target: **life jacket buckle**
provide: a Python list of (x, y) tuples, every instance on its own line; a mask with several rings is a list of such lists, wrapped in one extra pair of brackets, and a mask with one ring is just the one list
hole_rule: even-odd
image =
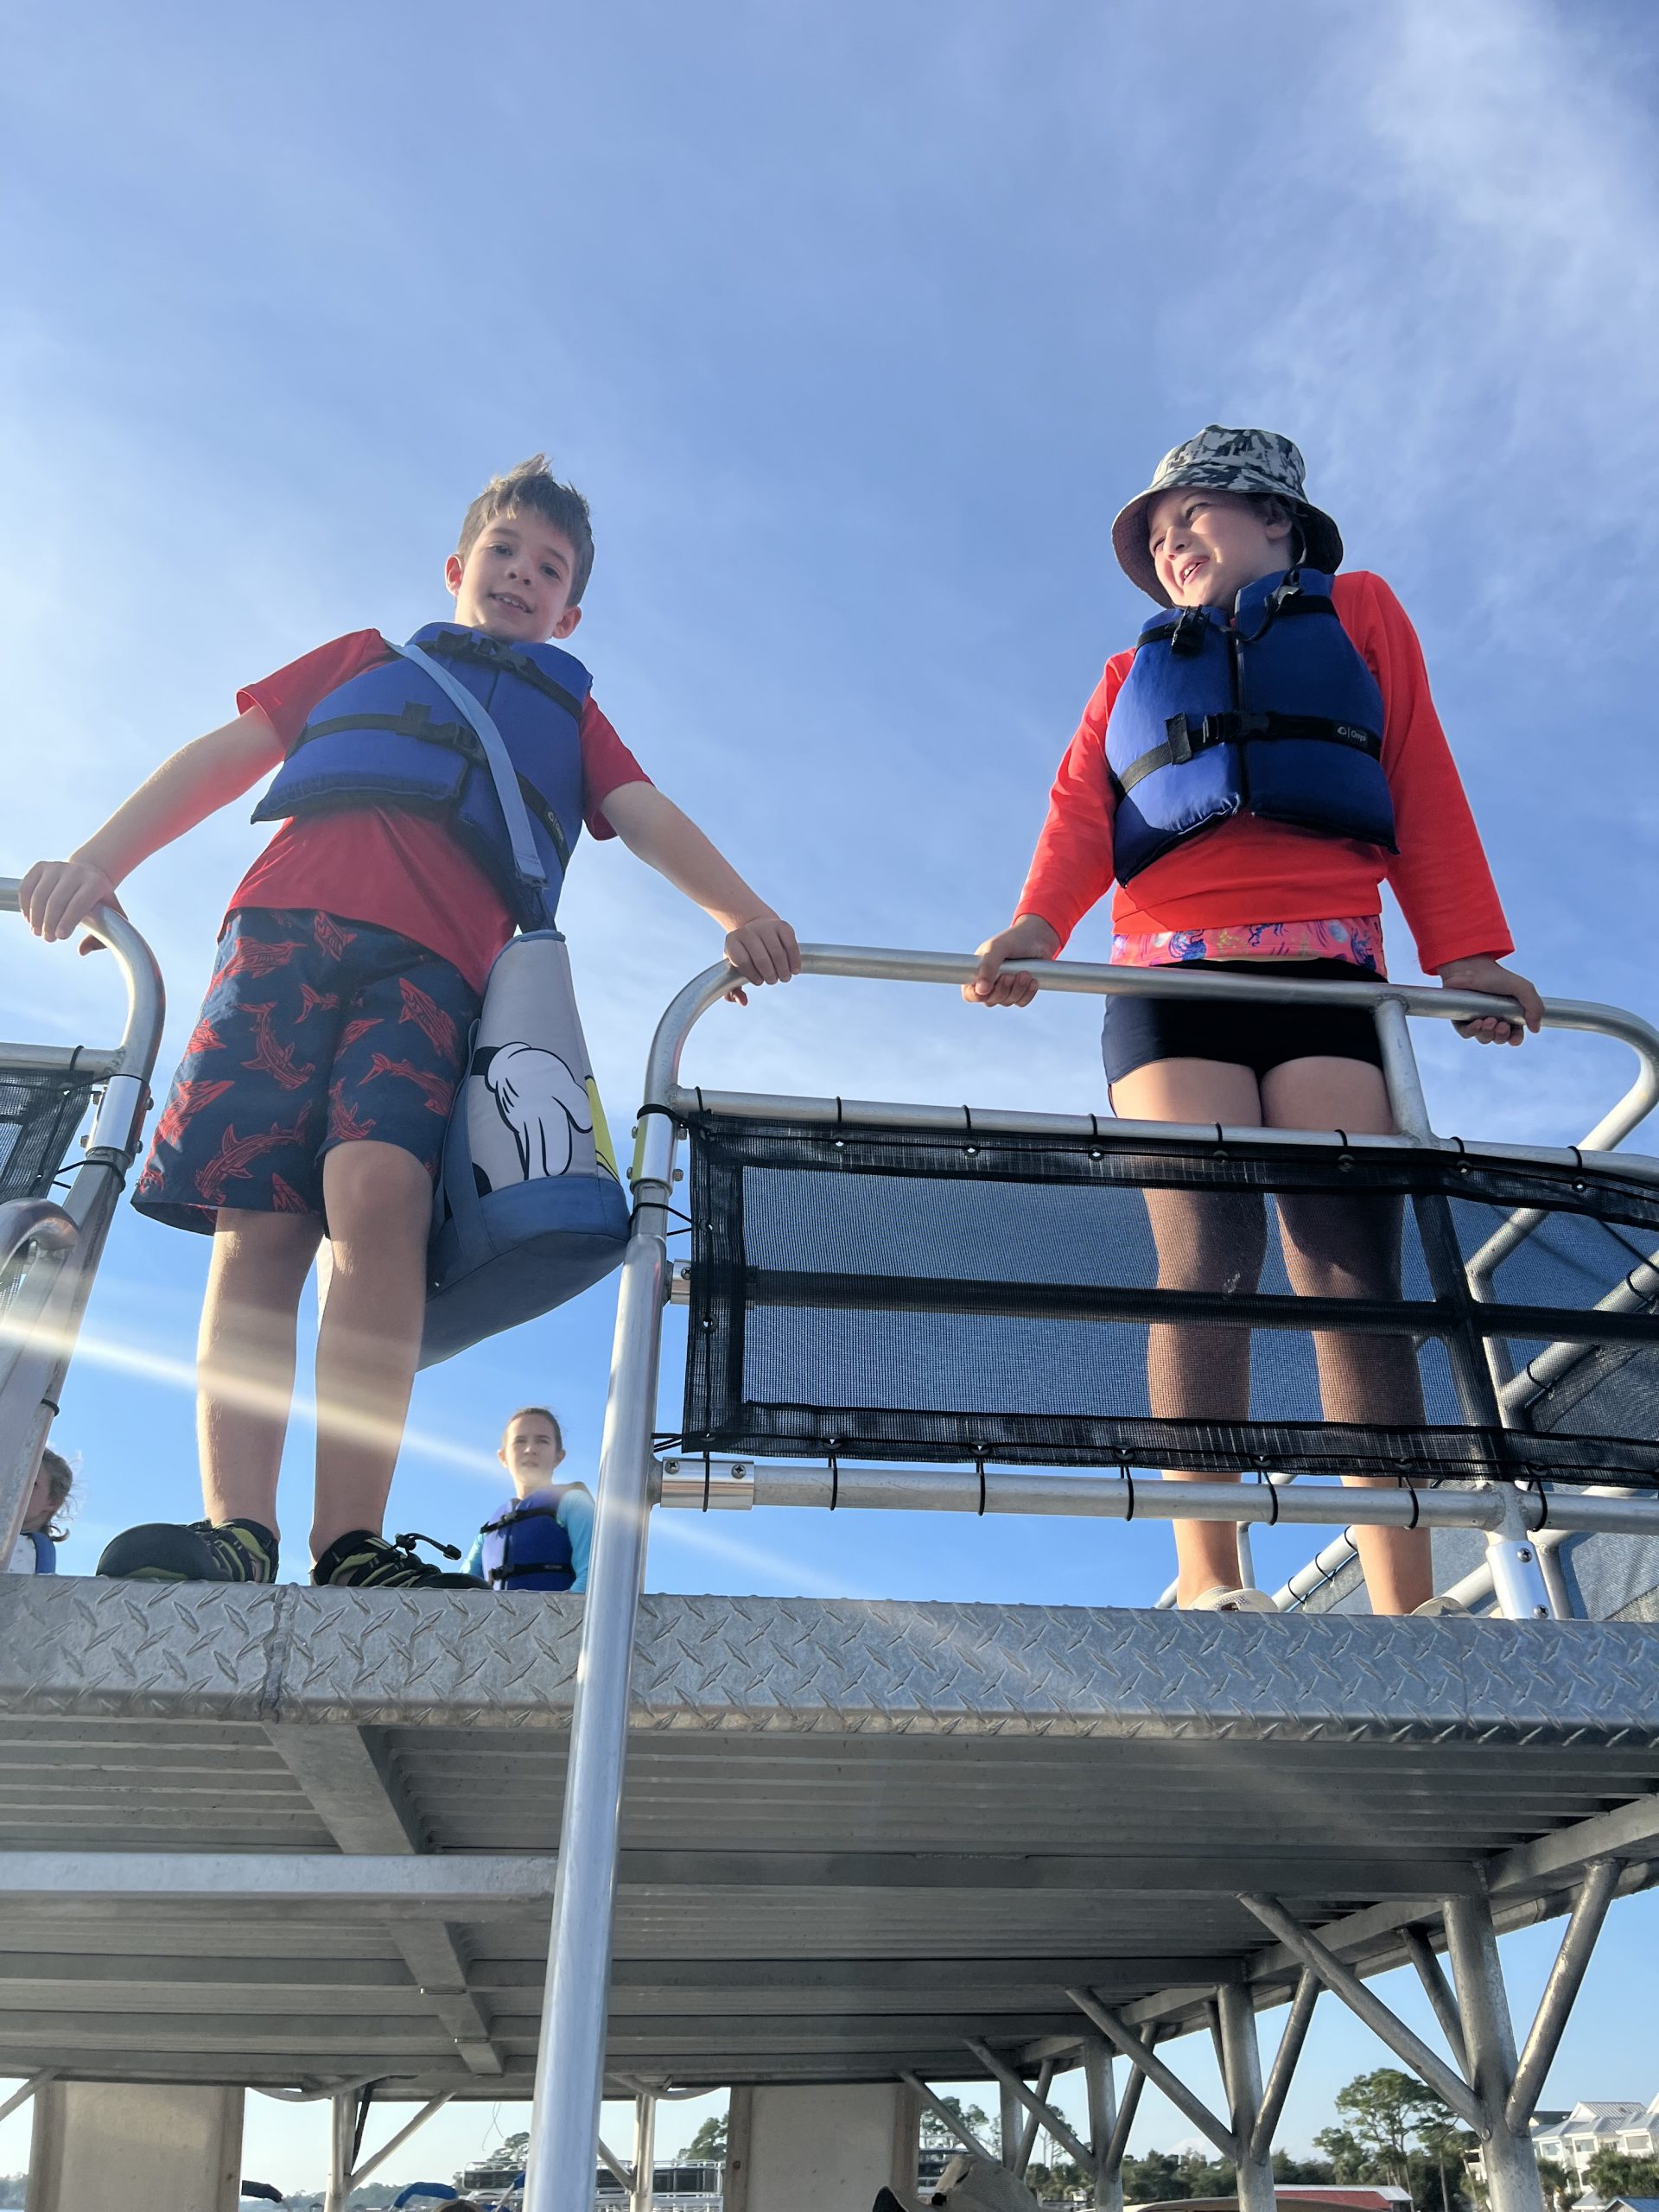
[(1195, 658), (1203, 652), (1210, 625), (1206, 611), (1201, 607), (1188, 607), (1179, 613), (1170, 633), (1169, 648), (1171, 654), (1178, 658)]
[(1187, 717), (1184, 712), (1168, 718), (1165, 725), (1168, 751), (1168, 760), (1171, 765), (1185, 764), (1192, 760), (1193, 752)]

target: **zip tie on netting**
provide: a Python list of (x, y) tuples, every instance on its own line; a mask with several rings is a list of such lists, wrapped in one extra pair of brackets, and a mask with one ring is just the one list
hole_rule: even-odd
[(987, 1476), (982, 1450), (976, 1450), (976, 1468), (978, 1478), (979, 1494), (977, 1517), (983, 1517), (987, 1510)]
[(1135, 1497), (1134, 1480), (1130, 1468), (1127, 1463), (1121, 1463), (1121, 1475), (1127, 1487), (1128, 1501), (1125, 1520), (1126, 1523), (1132, 1521), (1135, 1516)]
[(831, 1493), (829, 1510), (833, 1512), (838, 1506), (840, 1473), (837, 1453), (832, 1449), (829, 1454), (828, 1462), (831, 1478)]

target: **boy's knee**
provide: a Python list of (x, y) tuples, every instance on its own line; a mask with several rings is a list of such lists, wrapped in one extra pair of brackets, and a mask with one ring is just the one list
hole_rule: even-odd
[(385, 1230), (399, 1224), (424, 1230), (432, 1206), (432, 1183), (423, 1162), (397, 1146), (367, 1140), (334, 1147), (323, 1159), (323, 1185), (331, 1236), (336, 1239), (365, 1229)]

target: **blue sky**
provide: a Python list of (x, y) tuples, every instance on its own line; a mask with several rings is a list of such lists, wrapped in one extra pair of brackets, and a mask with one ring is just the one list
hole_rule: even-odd
[[(262, 10), (16, 10), (1, 129), (10, 276), (0, 339), (10, 801), (0, 870), (68, 849), (170, 748), (229, 715), (235, 687), (346, 629), (407, 630), (446, 611), (440, 570), (462, 507), (486, 475), (541, 447), (591, 496), (600, 554), (580, 641), (601, 701), (642, 761), (810, 938), (967, 950), (1008, 918), (1057, 760), (1107, 652), (1128, 643), (1145, 608), (1112, 563), (1106, 524), (1166, 448), (1210, 419), (1289, 431), (1359, 566), (1386, 574), (1414, 613), (1527, 969), (1547, 991), (1655, 1008), (1643, 925), (1659, 793), (1649, 768), (1649, 613), (1659, 537), (1656, 26), (1642, 5), (1397, 0), (1388, 9), (1218, 0), (1194, 16), (1153, 4), (667, 5), (532, 9), (478, 30), (427, 1)], [(939, 991), (809, 982), (706, 1021), (689, 1071), (732, 1086), (1098, 1109), (1096, 1015), (1081, 1001), (991, 1018)], [(927, 1521), (782, 1515), (720, 1524), (658, 1516), (653, 1587), (1065, 1602), (1147, 1602), (1170, 1572), (1159, 1530)], [(188, 1365), (207, 1246), (124, 1215), (111, 1242), (58, 1435), (82, 1466), (82, 1516), (64, 1563), (84, 1570), (117, 1526), (196, 1510)], [(421, 1382), (394, 1519), (467, 1536), (489, 1507), (499, 1420), (528, 1396), (561, 1410), (579, 1471), (594, 1458), (611, 1304), (606, 1290)], [(616, 847), (583, 847), (563, 909), (590, 1042), (613, 1122), (626, 1128), (656, 1013), (718, 950), (713, 928)], [(1618, 1049), (1562, 1039), (1483, 1057), (1437, 1032), (1423, 1046), (1442, 1127), (1558, 1141), (1586, 1128), (1624, 1075)], [(169, 979), (168, 1066), (199, 1000), (224, 899), (260, 839), (236, 808), (135, 875), (126, 893)], [(1621, 1907), (1549, 2094), (1646, 2095), (1659, 2087), (1626, 2024), (1652, 1970), (1654, 1912)], [(8, 931), (0, 940), (0, 986), (12, 1035), (99, 1042), (116, 1026), (113, 977)], [(1322, 2125), (1332, 2087), (1381, 2055), (1333, 2019), (1306, 2065), (1286, 2138)], [(256, 2144), (295, 2182), (321, 2170), (321, 2120), (257, 2106)], [(481, 2139), (483, 2113), (446, 2117), (429, 2141), (435, 2164)], [(305, 1437), (296, 1433), (283, 1496), (290, 1528), (305, 1526)], [(1185, 2126), (1149, 2096), (1142, 2139), (1174, 2141)], [(0, 2125), (0, 2166), (22, 2162), (18, 2120)], [(1510, 1945), (1524, 1980), (1544, 1957), (1532, 1937)], [(1098, 913), (1072, 949), (1104, 957)], [(1414, 972), (1397, 915), (1393, 969)]]

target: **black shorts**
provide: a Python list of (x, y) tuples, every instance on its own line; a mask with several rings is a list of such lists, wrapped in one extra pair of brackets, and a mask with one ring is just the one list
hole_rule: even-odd
[[(1313, 1056), (1340, 1057), (1381, 1067), (1382, 1061), (1374, 1019), (1365, 1009), (1123, 995), (1108, 998), (1103, 1035), (1103, 1052), (1109, 1084), (1116, 1084), (1141, 1066), (1163, 1059), (1192, 1058), (1246, 1066), (1259, 1078), (1286, 1061)], [(1213, 973), (1310, 980), (1378, 980), (1372, 970), (1338, 958), (1276, 961), (1202, 961), (1181, 965)]]

